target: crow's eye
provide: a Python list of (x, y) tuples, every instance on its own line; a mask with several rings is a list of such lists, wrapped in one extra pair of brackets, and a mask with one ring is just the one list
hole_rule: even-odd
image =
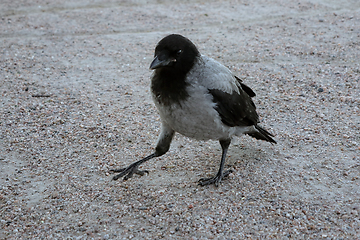
[(176, 54), (178, 57), (182, 52), (182, 50), (181, 49), (177, 51)]

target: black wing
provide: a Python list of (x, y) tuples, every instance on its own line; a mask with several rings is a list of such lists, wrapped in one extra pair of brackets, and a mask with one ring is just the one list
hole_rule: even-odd
[(215, 108), (219, 114), (223, 123), (231, 127), (238, 126), (249, 126), (257, 124), (259, 119), (254, 102), (252, 101), (251, 96), (255, 96), (255, 94), (250, 88), (243, 84), (242, 84), (240, 79), (237, 78), (242, 86), (238, 88), (239, 92), (238, 94), (235, 90), (233, 93), (229, 94), (217, 89), (209, 89), (209, 93), (213, 96), (213, 100), (216, 104)]
[(235, 77), (240, 84), (243, 90), (251, 97), (255, 97), (256, 95), (251, 88), (241, 82), (244, 82), (239, 78), (235, 76)]
[(235, 90), (233, 93), (229, 94), (217, 89), (209, 89), (209, 93), (213, 96), (213, 100), (216, 104), (215, 108), (219, 114), (223, 123), (231, 127), (240, 126), (250, 126), (254, 125), (256, 130), (246, 133), (254, 138), (267, 141), (273, 143), (277, 143), (272, 137), (273, 135), (266, 130), (259, 126), (257, 124), (259, 120), (255, 105), (251, 98), (255, 96), (255, 93), (249, 87), (242, 83), (241, 79), (234, 77), (239, 81), (240, 85), (238, 94)]

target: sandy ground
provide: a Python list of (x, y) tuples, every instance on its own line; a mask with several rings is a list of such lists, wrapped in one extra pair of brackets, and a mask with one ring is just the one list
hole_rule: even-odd
[[(0, 239), (271, 239), (360, 239), (360, 99), (359, 67), (360, 51), (360, 2), (356, 0), (330, 1), (326, 0), (290, 1), (197, 1), (176, 2), (170, 1), (59, 1), (18, 1), (2, 0), (0, 4), (0, 211)], [(200, 142), (177, 135), (168, 154), (143, 165), (151, 173), (142, 177), (137, 176), (127, 181), (112, 181), (111, 169), (125, 166), (151, 153), (158, 137), (160, 124), (158, 115), (149, 93), (150, 64), (156, 43), (168, 33), (180, 33), (191, 39), (202, 53), (218, 60), (228, 67), (258, 94), (255, 99), (263, 126), (276, 135), (277, 146), (245, 137), (233, 139), (226, 167), (235, 170), (218, 188), (213, 186), (199, 187), (197, 180), (217, 172), (221, 151), (216, 141)]]

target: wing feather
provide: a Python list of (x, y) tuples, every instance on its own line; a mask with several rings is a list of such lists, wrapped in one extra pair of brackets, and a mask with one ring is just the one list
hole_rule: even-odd
[(256, 125), (259, 119), (255, 106), (250, 96), (239, 86), (238, 92), (234, 91), (230, 94), (217, 89), (208, 89), (209, 93), (213, 96), (214, 103), (216, 103), (215, 108), (219, 114), (223, 123), (230, 127), (241, 126), (249, 126)]

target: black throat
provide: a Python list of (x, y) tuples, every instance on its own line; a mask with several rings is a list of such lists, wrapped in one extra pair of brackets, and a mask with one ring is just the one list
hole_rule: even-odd
[(151, 90), (155, 97), (155, 99), (159, 104), (168, 106), (174, 104), (180, 104), (180, 102), (184, 100), (189, 96), (186, 90), (187, 85), (186, 78), (187, 72), (179, 71), (174, 71), (174, 69), (170, 69), (165, 67), (166, 68), (156, 69), (151, 82)]

